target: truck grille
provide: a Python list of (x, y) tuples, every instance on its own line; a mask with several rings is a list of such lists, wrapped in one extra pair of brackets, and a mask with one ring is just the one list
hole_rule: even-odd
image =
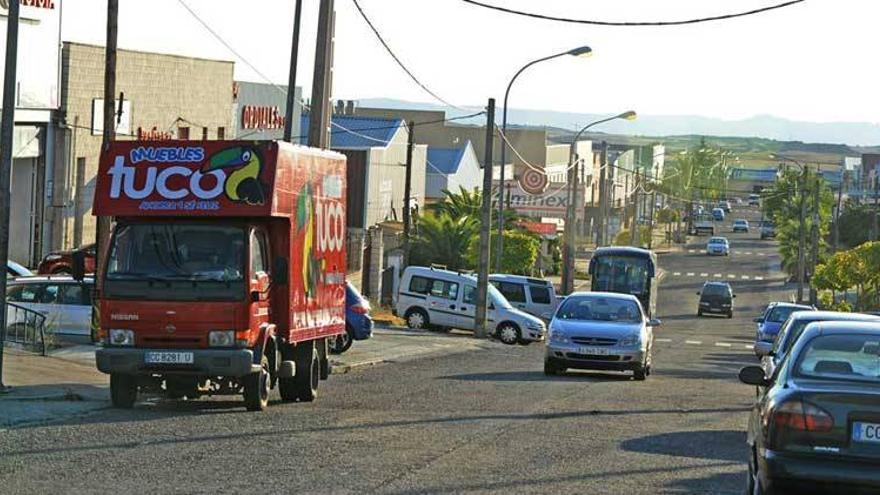
[(617, 343), (617, 339), (608, 338), (588, 337), (572, 337), (571, 339), (573, 343), (584, 345), (595, 346), (612, 346)]
[(143, 337), (142, 342), (145, 347), (176, 348), (186, 348), (199, 346), (203, 341), (197, 337), (171, 337)]

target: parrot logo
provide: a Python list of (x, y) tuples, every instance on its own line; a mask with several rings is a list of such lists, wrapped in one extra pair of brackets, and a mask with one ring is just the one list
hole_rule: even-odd
[(224, 188), (226, 196), (232, 201), (252, 205), (263, 205), (266, 200), (266, 186), (260, 182), (259, 177), (263, 164), (261, 157), (255, 148), (248, 146), (235, 146), (215, 153), (207, 164), (203, 167), (202, 172), (208, 172), (223, 169), (235, 169), (228, 175)]
[(302, 277), (303, 289), (306, 297), (313, 298), (317, 296), (317, 286), (323, 269), (322, 262), (314, 256), (316, 231), (315, 222), (315, 212), (316, 206), (312, 187), (307, 181), (298, 194), (297, 205), (296, 225), (299, 232), (304, 232), (302, 244)]

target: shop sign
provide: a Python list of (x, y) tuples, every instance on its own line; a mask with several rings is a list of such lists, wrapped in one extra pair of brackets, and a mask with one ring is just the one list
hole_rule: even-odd
[[(18, 0), (21, 6), (18, 44), (19, 50), (16, 79), (18, 90), (16, 107), (26, 109), (58, 109), (59, 103), (61, 11), (63, 0)], [(7, 29), (8, 8), (11, 0), (0, 0), (0, 33), (5, 33)], [(6, 38), (5, 34), (0, 37), (0, 52), (5, 52)], [(0, 79), (4, 76), (4, 61), (0, 60)]]
[(265, 106), (247, 105), (242, 107), (241, 118), (241, 125), (243, 129), (282, 129), (284, 126), (285, 119), (278, 107), (274, 106)]

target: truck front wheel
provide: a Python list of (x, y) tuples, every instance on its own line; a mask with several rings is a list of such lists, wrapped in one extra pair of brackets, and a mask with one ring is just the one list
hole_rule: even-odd
[(111, 401), (113, 406), (117, 408), (131, 409), (136, 401), (138, 389), (136, 376), (123, 374), (113, 373), (110, 377)]
[(268, 405), (270, 384), (269, 363), (267, 356), (263, 355), (261, 359), (261, 370), (257, 373), (252, 373), (244, 378), (243, 395), (247, 410), (252, 411), (263, 411)]

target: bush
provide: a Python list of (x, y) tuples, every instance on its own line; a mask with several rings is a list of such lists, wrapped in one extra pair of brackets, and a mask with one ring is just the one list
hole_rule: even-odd
[[(503, 255), (501, 271), (509, 274), (532, 275), (536, 265), (540, 243), (539, 239), (530, 234), (505, 229), (503, 241)], [(479, 242), (477, 238), (470, 246), (467, 253), (467, 259), (470, 266), (477, 267), (479, 260)], [(497, 241), (497, 233), (492, 232), (491, 245), (494, 246)], [(490, 251), (494, 254), (494, 248)]]
[[(625, 229), (619, 232), (615, 237), (613, 244), (616, 246), (630, 246), (632, 240), (630, 230)], [(643, 247), (647, 246), (651, 236), (651, 232), (648, 226), (640, 226), (637, 242), (640, 247)]]

